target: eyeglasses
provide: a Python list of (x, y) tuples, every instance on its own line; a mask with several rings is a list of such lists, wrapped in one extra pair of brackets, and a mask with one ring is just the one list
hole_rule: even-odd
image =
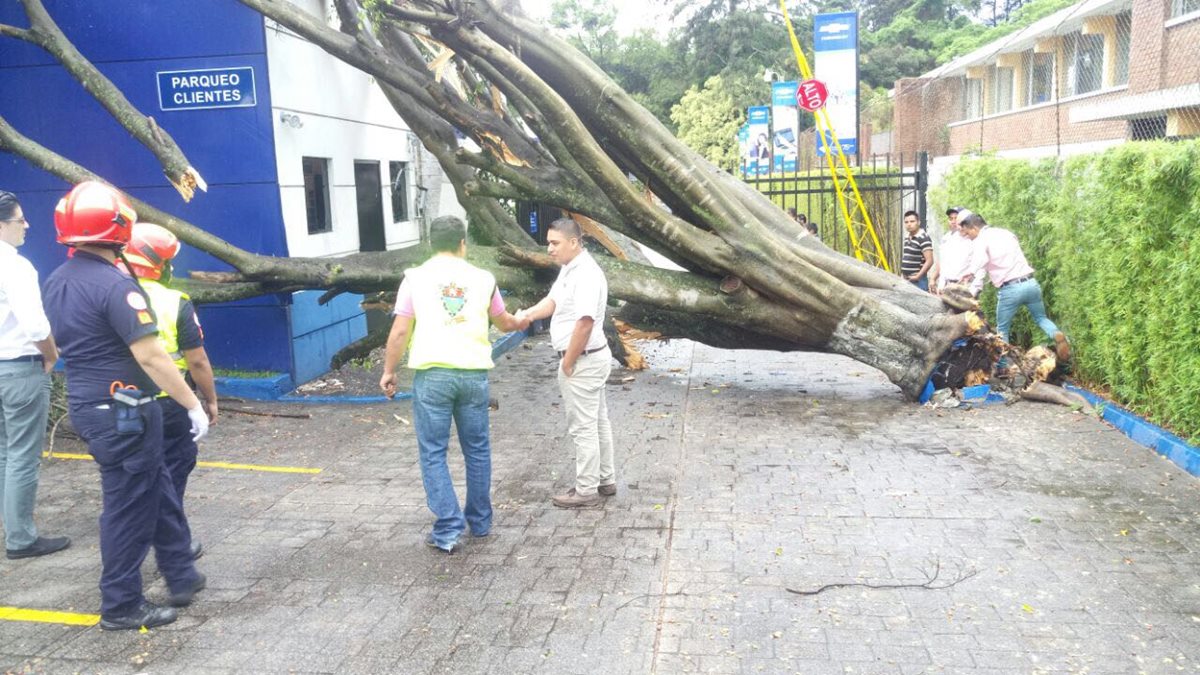
[(28, 224), (28, 221), (22, 217), (23, 218), (8, 219), (4, 219), (0, 222), (4, 222), (19, 223)]

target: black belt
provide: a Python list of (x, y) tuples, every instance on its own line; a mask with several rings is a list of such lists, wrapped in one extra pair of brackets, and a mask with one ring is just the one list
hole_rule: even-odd
[[(598, 348), (583, 351), (580, 355), (581, 356), (587, 355), (601, 351), (607, 348), (607, 344), (603, 346)], [(565, 356), (565, 351), (559, 351), (558, 354), (561, 360)]]
[(1033, 273), (1014, 279), (1009, 280), (1001, 284), (998, 288), (1003, 288), (1012, 285), (1026, 281), (1034, 279), (1034, 275)]
[(44, 363), (44, 358), (40, 353), (35, 355), (26, 355), (13, 358), (4, 359), (0, 359), (0, 363), (27, 362), (40, 362)]

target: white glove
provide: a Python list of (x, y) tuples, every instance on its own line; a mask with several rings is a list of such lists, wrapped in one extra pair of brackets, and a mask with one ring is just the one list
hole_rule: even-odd
[(207, 435), (209, 428), (209, 421), (208, 416), (201, 404), (187, 411), (188, 416), (191, 423), (191, 433), (195, 442), (199, 442)]

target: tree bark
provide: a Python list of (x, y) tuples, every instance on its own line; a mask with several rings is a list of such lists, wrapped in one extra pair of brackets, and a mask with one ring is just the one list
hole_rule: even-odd
[[(948, 314), (937, 298), (919, 292), (900, 278), (830, 250), (804, 232), (764, 196), (691, 151), (580, 52), (496, 0), (397, 0), (385, 3), (336, 0), (341, 31), (285, 0), (240, 0), (344, 62), (374, 76), (394, 109), (439, 163), (468, 215), (471, 231), (470, 260), (494, 272), (513, 304), (528, 305), (544, 295), (554, 263), (537, 249), (509, 210), (516, 198), (545, 203), (594, 219), (620, 248), (630, 248), (626, 237), (652, 247), (687, 271), (660, 270), (638, 261), (597, 256), (608, 277), (611, 297), (625, 301), (640, 327), (719, 346), (841, 353), (883, 371), (907, 396), (916, 397), (938, 357), (960, 336), (974, 329), (969, 316)], [(141, 219), (157, 222), (237, 271), (195, 276), (190, 285), (199, 299), (220, 300), (308, 288), (361, 292), (396, 289), (406, 269), (429, 255), (422, 247), (382, 253), (362, 253), (336, 259), (280, 258), (249, 253), (147, 203), (133, 202)], [(24, 137), (0, 117), (0, 147), (72, 183), (99, 177)], [(87, 85), (100, 75), (59, 33), (47, 42), (69, 71)], [(35, 26), (28, 30), (0, 26), (0, 34), (31, 41), (43, 40), (53, 22), (37, 0), (23, 0)], [(100, 97), (132, 134), (138, 127), (118, 91), (107, 91)], [(158, 136), (134, 135), (152, 150), (161, 149)], [(458, 131), (473, 140), (479, 151), (459, 148)], [(181, 154), (159, 156), (165, 168), (176, 167)], [(647, 197), (648, 186), (668, 208)]]

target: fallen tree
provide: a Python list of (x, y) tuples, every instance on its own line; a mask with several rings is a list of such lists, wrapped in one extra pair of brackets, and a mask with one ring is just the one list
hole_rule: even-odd
[[(538, 201), (576, 213), (661, 252), (685, 271), (668, 271), (630, 260), (603, 258), (612, 296), (628, 303), (623, 312), (642, 328), (723, 347), (840, 353), (883, 371), (907, 396), (917, 397), (935, 363), (955, 339), (980, 326), (974, 313), (949, 313), (938, 298), (919, 291), (900, 278), (830, 250), (801, 229), (765, 197), (689, 149), (582, 54), (522, 15), (519, 8), (494, 0), (336, 0), (340, 31), (284, 0), (240, 1), (345, 62), (373, 76), (393, 106), (444, 170), (469, 218), (472, 261), (491, 270), (521, 305), (545, 293), (546, 276), (534, 272), (552, 265), (516, 222), (507, 204), (516, 199)], [(196, 296), (212, 301), (307, 288), (362, 292), (394, 289), (405, 269), (428, 254), (420, 247), (385, 253), (363, 253), (336, 259), (278, 258), (247, 252), (149, 204), (137, 202), (140, 218), (165, 225), (184, 241), (229, 264), (237, 271), (192, 275)], [(36, 43), (58, 58), (136, 139), (153, 151), (186, 200), (189, 163), (175, 144), (131, 104), (66, 41), (38, 0), (23, 0), (31, 27), (0, 26), (0, 34)], [(103, 178), (33, 142), (0, 117), (0, 147), (70, 182)], [(475, 149), (461, 148), (456, 131), (473, 140)]]

